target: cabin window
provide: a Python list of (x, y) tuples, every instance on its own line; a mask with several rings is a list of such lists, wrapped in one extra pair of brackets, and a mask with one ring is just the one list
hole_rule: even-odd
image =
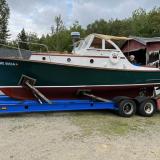
[(68, 57), (67, 62), (71, 62), (71, 58), (69, 58)]
[(105, 41), (105, 49), (116, 49), (112, 44), (107, 41)]
[(92, 49), (93, 48), (94, 50), (94, 48), (98, 49), (102, 49), (102, 39), (100, 39), (96, 37), (95, 37), (90, 47)]
[(42, 57), (42, 60), (46, 60), (46, 57)]
[(93, 64), (94, 63), (94, 59), (90, 59), (90, 63)]

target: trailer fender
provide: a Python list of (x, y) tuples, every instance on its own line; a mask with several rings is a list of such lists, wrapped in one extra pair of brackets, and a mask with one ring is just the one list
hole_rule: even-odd
[(134, 98), (134, 102), (135, 101), (137, 105), (139, 105), (144, 101), (148, 99), (154, 100), (153, 101), (157, 104), (158, 104), (157, 100), (153, 97), (152, 98), (150, 97), (140, 96), (138, 96)]
[(148, 97), (142, 96), (138, 96), (134, 98), (134, 101), (137, 102), (135, 103), (139, 105), (141, 103), (147, 99), (148, 99)]
[(131, 99), (129, 97), (125, 96), (116, 96), (118, 97), (114, 97), (112, 100), (113, 102), (118, 103), (123, 100), (127, 99)]

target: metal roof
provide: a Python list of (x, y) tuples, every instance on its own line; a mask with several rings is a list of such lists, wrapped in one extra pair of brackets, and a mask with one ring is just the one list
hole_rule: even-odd
[(155, 42), (160, 42), (160, 37), (144, 38), (146, 37), (129, 37), (137, 41), (138, 42), (143, 44), (144, 45), (148, 44), (146, 43)]

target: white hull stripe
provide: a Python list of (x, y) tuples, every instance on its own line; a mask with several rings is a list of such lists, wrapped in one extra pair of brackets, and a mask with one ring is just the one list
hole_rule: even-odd
[[(125, 87), (130, 86), (154, 86), (152, 85), (156, 86), (160, 85), (160, 83), (149, 83), (145, 84), (129, 84), (115, 85), (84, 85), (70, 86), (34, 86), (37, 88), (80, 88), (83, 87), (81, 88), (92, 87), (120, 87), (127, 86)], [(0, 88), (22, 88), (22, 86), (0, 86)]]

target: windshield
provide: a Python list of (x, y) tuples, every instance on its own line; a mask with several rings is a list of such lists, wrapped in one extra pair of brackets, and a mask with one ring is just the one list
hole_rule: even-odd
[(81, 49), (83, 44), (83, 41), (85, 40), (80, 40), (78, 44), (77, 45), (77, 49)]
[(90, 36), (89, 36), (85, 38), (83, 42), (82, 49), (86, 48), (89, 42), (90, 38)]
[(74, 50), (80, 50), (82, 48), (83, 42), (85, 40), (81, 40), (77, 42), (74, 44)]

